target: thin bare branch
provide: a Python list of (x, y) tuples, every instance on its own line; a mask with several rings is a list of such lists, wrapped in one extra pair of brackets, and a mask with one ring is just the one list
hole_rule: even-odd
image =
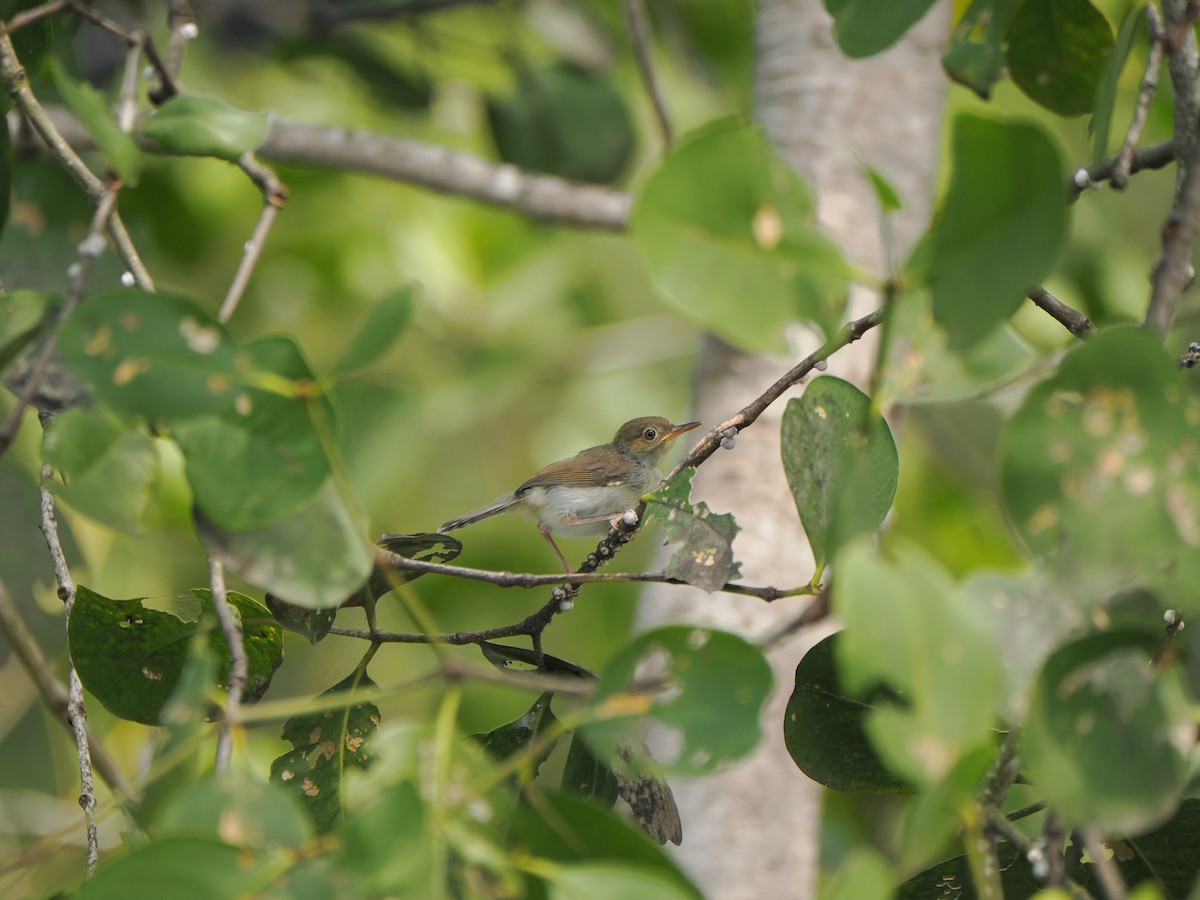
[[(381, 549), (376, 552), (379, 560), (398, 570), (442, 575), (489, 583), (501, 587), (535, 588), (548, 585), (598, 583), (660, 583), (683, 585), (686, 581), (659, 573), (627, 573), (599, 572), (560, 574), (537, 574), (487, 570), (419, 560)], [(719, 589), (724, 592), (757, 597), (768, 603), (786, 597), (812, 594), (812, 588), (807, 585), (796, 588), (782, 589), (769, 586), (762, 587), (730, 583)]]
[(1192, 24), (1196, 10), (1182, 0), (1164, 0), (1163, 6), (1170, 53), (1168, 68), (1171, 76), (1175, 106), (1175, 128), (1174, 147), (1177, 165), (1175, 192), (1171, 210), (1162, 230), (1163, 251), (1152, 273), (1152, 290), (1143, 326), (1165, 337), (1174, 323), (1180, 297), (1195, 278), (1191, 258), (1197, 235), (1197, 221), (1200, 216), (1200, 134), (1200, 50)]
[[(20, 665), (33, 683), (46, 706), (60, 722), (73, 732), (73, 724), (69, 716), (71, 701), (69, 689), (53, 676), (54, 666), (46, 656), (14, 604), (2, 579), (0, 579), (0, 633), (11, 648)], [(87, 736), (90, 756), (95, 770), (123, 805), (132, 810), (132, 789), (115, 761), (89, 728)]]
[(1124, 141), (1116, 159), (1116, 164), (1109, 180), (1115, 190), (1123, 190), (1127, 185), (1135, 149), (1147, 119), (1149, 106), (1158, 86), (1158, 79), (1164, 56), (1165, 36), (1161, 14), (1156, 4), (1152, 2), (1145, 5), (1149, 43), (1149, 52), (1134, 111)]
[(72, 7), (70, 0), (53, 0), (40, 6), (15, 14), (4, 26), (5, 30), (11, 34), (45, 19), (66, 11)]
[[(1143, 170), (1154, 170), (1161, 169), (1175, 162), (1175, 145), (1173, 140), (1169, 139), (1159, 143), (1133, 150), (1128, 167), (1128, 174), (1133, 174)], [(1096, 187), (1112, 178), (1119, 160), (1116, 154), (1090, 167), (1078, 169), (1071, 178), (1070, 199), (1074, 202), (1086, 189)]]
[[(170, 85), (172, 93), (178, 93), (172, 80), (180, 74), (188, 46), (198, 35), (198, 29), (189, 3), (184, 0), (171, 0), (168, 12), (169, 35), (164, 70), (171, 80)], [(169, 86), (165, 81), (161, 87), (165, 89)]]
[(630, 37), (633, 53), (642, 82), (655, 114), (664, 143), (668, 148), (673, 142), (673, 131), (667, 111), (664, 97), (658, 80), (653, 58), (653, 48), (651, 28), (644, 0), (623, 0), (626, 24)]
[[(87, 878), (94, 874), (98, 860), (99, 850), (95, 811), (96, 803), (87, 721), (87, 714), (82, 684), (75, 669), (68, 650), (69, 673), (67, 715), (75, 741), (81, 780), (79, 803), (84, 812), (87, 844)], [(54, 510), (54, 499), (49, 487), (53, 477), (53, 469), (43, 465), (40, 488), (40, 505), (41, 513), (39, 526), (44, 535), (54, 568), (58, 594), (64, 604), (64, 622), (68, 627), (75, 599), (76, 587), (66, 562), (58, 531)]]
[(228, 679), (228, 691), (219, 728), (215, 766), (218, 771), (226, 770), (231, 763), (234, 729), (240, 726), (240, 705), (248, 674), (248, 661), (243, 641), (242, 629), (229, 601), (226, 589), (223, 566), (216, 558), (209, 555), (209, 572), (212, 603), (224, 638), (230, 652), (230, 667)]
[(219, 310), (218, 321), (225, 323), (231, 319), (248, 283), (278, 213), (288, 198), (286, 188), (271, 169), (258, 161), (252, 152), (245, 152), (237, 163), (259, 188), (263, 195), (263, 208), (251, 238), (245, 245), (243, 256), (233, 280)]
[(1030, 289), (1026, 294), (1027, 298), (1065, 327), (1069, 331), (1077, 337), (1086, 339), (1096, 328), (1087, 316), (1071, 307), (1052, 295), (1042, 287), (1038, 286)]

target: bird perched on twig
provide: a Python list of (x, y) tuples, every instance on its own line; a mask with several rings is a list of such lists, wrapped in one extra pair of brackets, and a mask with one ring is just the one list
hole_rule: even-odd
[(661, 460), (676, 438), (702, 424), (697, 421), (675, 426), (663, 417), (642, 417), (630, 420), (620, 427), (610, 443), (588, 448), (570, 458), (551, 463), (510, 493), (490, 504), (444, 523), (439, 530), (448, 532), (509, 510), (518, 510), (537, 519), (539, 531), (554, 551), (568, 573), (573, 571), (552, 537), (554, 533), (576, 536), (601, 535), (606, 533), (625, 511), (636, 506), (641, 496), (658, 486), (662, 479)]

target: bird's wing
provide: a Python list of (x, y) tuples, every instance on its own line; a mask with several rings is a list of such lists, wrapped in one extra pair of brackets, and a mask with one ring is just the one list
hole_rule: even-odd
[(514, 493), (518, 496), (534, 487), (573, 486), (594, 486), (599, 487), (622, 483), (628, 466), (624, 461), (605, 454), (584, 451), (575, 457), (548, 465), (520, 486)]

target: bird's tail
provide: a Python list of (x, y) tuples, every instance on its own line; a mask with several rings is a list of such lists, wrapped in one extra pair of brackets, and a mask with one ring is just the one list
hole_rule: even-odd
[(439, 528), (439, 532), (448, 532), (465, 526), (508, 510), (519, 501), (515, 495), (509, 494), (486, 506), (479, 508), (447, 522)]

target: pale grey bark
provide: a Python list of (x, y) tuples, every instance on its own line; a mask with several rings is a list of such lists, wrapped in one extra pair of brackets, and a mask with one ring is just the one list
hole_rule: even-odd
[[(761, 0), (758, 5), (756, 103), (758, 117), (783, 155), (809, 177), (817, 192), (820, 218), (859, 263), (883, 274), (884, 258), (876, 200), (860, 169), (860, 159), (885, 172), (907, 203), (893, 226), (898, 253), (905, 254), (927, 224), (931, 212), (946, 86), (938, 61), (949, 29), (947, 4), (936, 7), (902, 42), (877, 58), (847, 61), (834, 44), (831, 22), (817, 0)], [(798, 633), (770, 652), (778, 686), (763, 719), (765, 738), (753, 757), (714, 776), (674, 786), (684, 822), (684, 841), (676, 856), (707, 896), (718, 900), (813, 897), (818, 863), (821, 789), (803, 776), (788, 757), (781, 737), (783, 714), (798, 660), (828, 629)], [(717, 511), (732, 511), (743, 529), (735, 545), (747, 581), (777, 584), (804, 583), (812, 574), (812, 561), (782, 470), (779, 453), (780, 402), (738, 437), (736, 448), (699, 469), (695, 493)], [(679, 620), (714, 625), (754, 637), (765, 635), (803, 610), (806, 599), (794, 598), (768, 605), (756, 600), (654, 586), (645, 593), (641, 617), (643, 627)], [(748, 357), (709, 338), (697, 373), (695, 418), (718, 423), (770, 384), (791, 362), (776, 358)], [(834, 356), (829, 371), (863, 384), (874, 353), (874, 340), (865, 340)], [(860, 315), (879, 304), (878, 296), (861, 290), (853, 297), (851, 315)], [(798, 350), (806, 353), (818, 344), (816, 336), (798, 335)]]

